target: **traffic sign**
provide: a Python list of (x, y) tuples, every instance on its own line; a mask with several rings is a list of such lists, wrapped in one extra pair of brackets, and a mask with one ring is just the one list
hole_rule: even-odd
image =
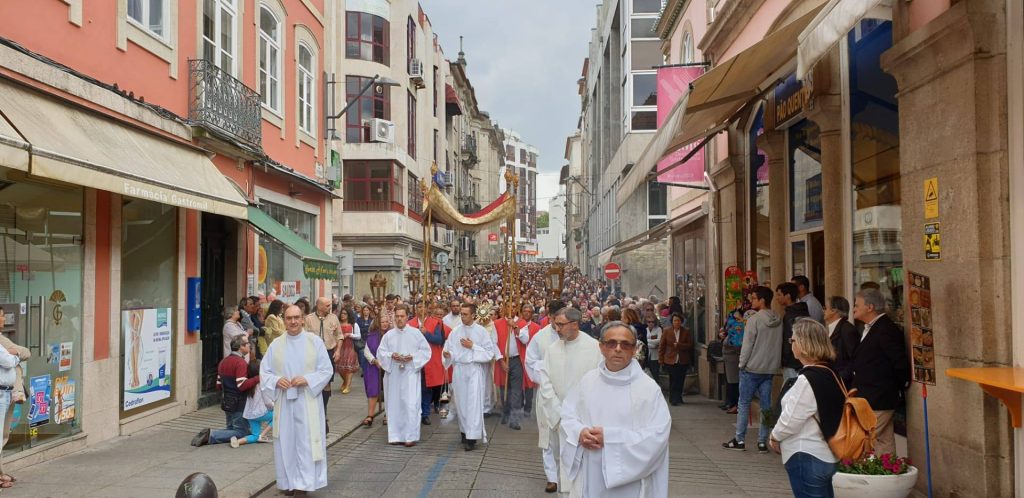
[(604, 273), (605, 277), (612, 280), (616, 280), (620, 278), (621, 272), (621, 267), (616, 263), (610, 262), (604, 266)]

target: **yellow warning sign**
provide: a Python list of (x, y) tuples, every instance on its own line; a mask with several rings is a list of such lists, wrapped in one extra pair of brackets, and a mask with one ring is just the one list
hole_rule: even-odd
[(924, 212), (926, 220), (927, 219), (939, 218), (938, 184), (937, 176), (924, 181)]
[(927, 223), (924, 227), (924, 241), (925, 259), (928, 261), (937, 261), (941, 259), (940, 236), (939, 222), (935, 223)]

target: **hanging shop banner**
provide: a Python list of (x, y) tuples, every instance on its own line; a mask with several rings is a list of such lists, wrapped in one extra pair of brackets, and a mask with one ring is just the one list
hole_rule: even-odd
[(911, 342), (914, 369), (913, 374), (915, 382), (932, 385), (936, 385), (934, 341), (932, 322), (932, 302), (930, 292), (930, 278), (910, 271), (909, 301), (912, 321)]
[(171, 397), (172, 335), (170, 318), (171, 308), (129, 309), (123, 312), (122, 317), (125, 356), (123, 378), (123, 409), (127, 411)]
[(726, 269), (724, 274), (725, 302), (726, 309), (730, 311), (741, 307), (743, 296), (743, 271), (737, 266), (731, 266)]
[(51, 386), (51, 378), (48, 374), (30, 378), (30, 405), (29, 419), (30, 427), (35, 427), (48, 424), (50, 420)]
[(75, 409), (76, 382), (69, 379), (69, 376), (65, 375), (54, 379), (53, 392), (53, 406), (52, 410), (54, 423), (59, 424), (69, 423), (74, 421), (76, 412)]
[[(690, 84), (704, 73), (704, 66), (674, 66), (657, 68), (657, 124), (660, 129), (677, 103), (689, 90)], [(704, 179), (705, 163), (704, 152), (702, 149), (691, 156), (684, 164), (658, 176), (657, 182), (680, 183), (702, 183)], [(679, 162), (696, 147), (698, 142), (694, 142), (669, 154), (660, 160), (657, 166), (658, 171), (667, 168)]]
[(338, 266), (337, 262), (329, 262), (314, 260), (305, 260), (303, 263), (304, 277), (312, 279), (316, 279), (337, 280), (339, 275)]

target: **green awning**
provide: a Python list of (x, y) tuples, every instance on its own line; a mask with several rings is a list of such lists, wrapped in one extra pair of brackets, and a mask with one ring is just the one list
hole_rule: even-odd
[(248, 206), (248, 222), (260, 231), (284, 245), (288, 250), (298, 256), (303, 262), (304, 274), (306, 278), (317, 279), (336, 280), (338, 276), (338, 261), (334, 259), (275, 220), (255, 206)]

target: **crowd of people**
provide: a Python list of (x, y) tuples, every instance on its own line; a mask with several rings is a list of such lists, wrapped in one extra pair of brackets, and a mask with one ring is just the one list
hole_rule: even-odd
[[(678, 298), (626, 296), (587, 278), (574, 267), (565, 267), (562, 292), (549, 289), (549, 264), (524, 264), (519, 267), (519, 300), (507, 304), (502, 266), (478, 266), (451, 285), (434, 289), (428, 297), (388, 295), (379, 303), (370, 296), (316, 299), (313, 306), (274, 301), (262, 307), (257, 298), (243, 299), (224, 326), (225, 357), (218, 371), (227, 428), (199, 432), (193, 445), (229, 443), (233, 446), (274, 441), (279, 488), (299, 495), (326, 486), (325, 441), (329, 429), (325, 416), (335, 374), (341, 377), (340, 394), (349, 394), (354, 374), (361, 373), (367, 399), (367, 415), (361, 425), (372, 428), (381, 402), (389, 444), (413, 447), (419, 442), (421, 426), (448, 415), (458, 420), (464, 449), (471, 452), (488, 438), (483, 420), (494, 415), (512, 431), (534, 419), (548, 492), (574, 496), (600, 496), (611, 488), (630, 496), (667, 496), (669, 405), (683, 404), (686, 376), (695, 362), (695, 341)], [(892, 413), (910, 378), (900, 330), (884, 313), (885, 299), (869, 285), (858, 293), (852, 312), (844, 297), (831, 297), (824, 306), (808, 291), (809, 281), (800, 276), (775, 288), (750, 286), (741, 306), (729, 313), (719, 336), (729, 388), (722, 409), (736, 415), (735, 434), (723, 448), (745, 451), (752, 399), (758, 397), (761, 409), (757, 448), (760, 453), (780, 452), (796, 496), (831, 496), (831, 478), (838, 460), (827, 443), (838, 428), (847, 385), (868, 400), (877, 418), (876, 453), (894, 453)], [(785, 382), (776, 407), (772, 405), (773, 379), (779, 373)], [(617, 461), (614, 475), (601, 470), (604, 461)]]

